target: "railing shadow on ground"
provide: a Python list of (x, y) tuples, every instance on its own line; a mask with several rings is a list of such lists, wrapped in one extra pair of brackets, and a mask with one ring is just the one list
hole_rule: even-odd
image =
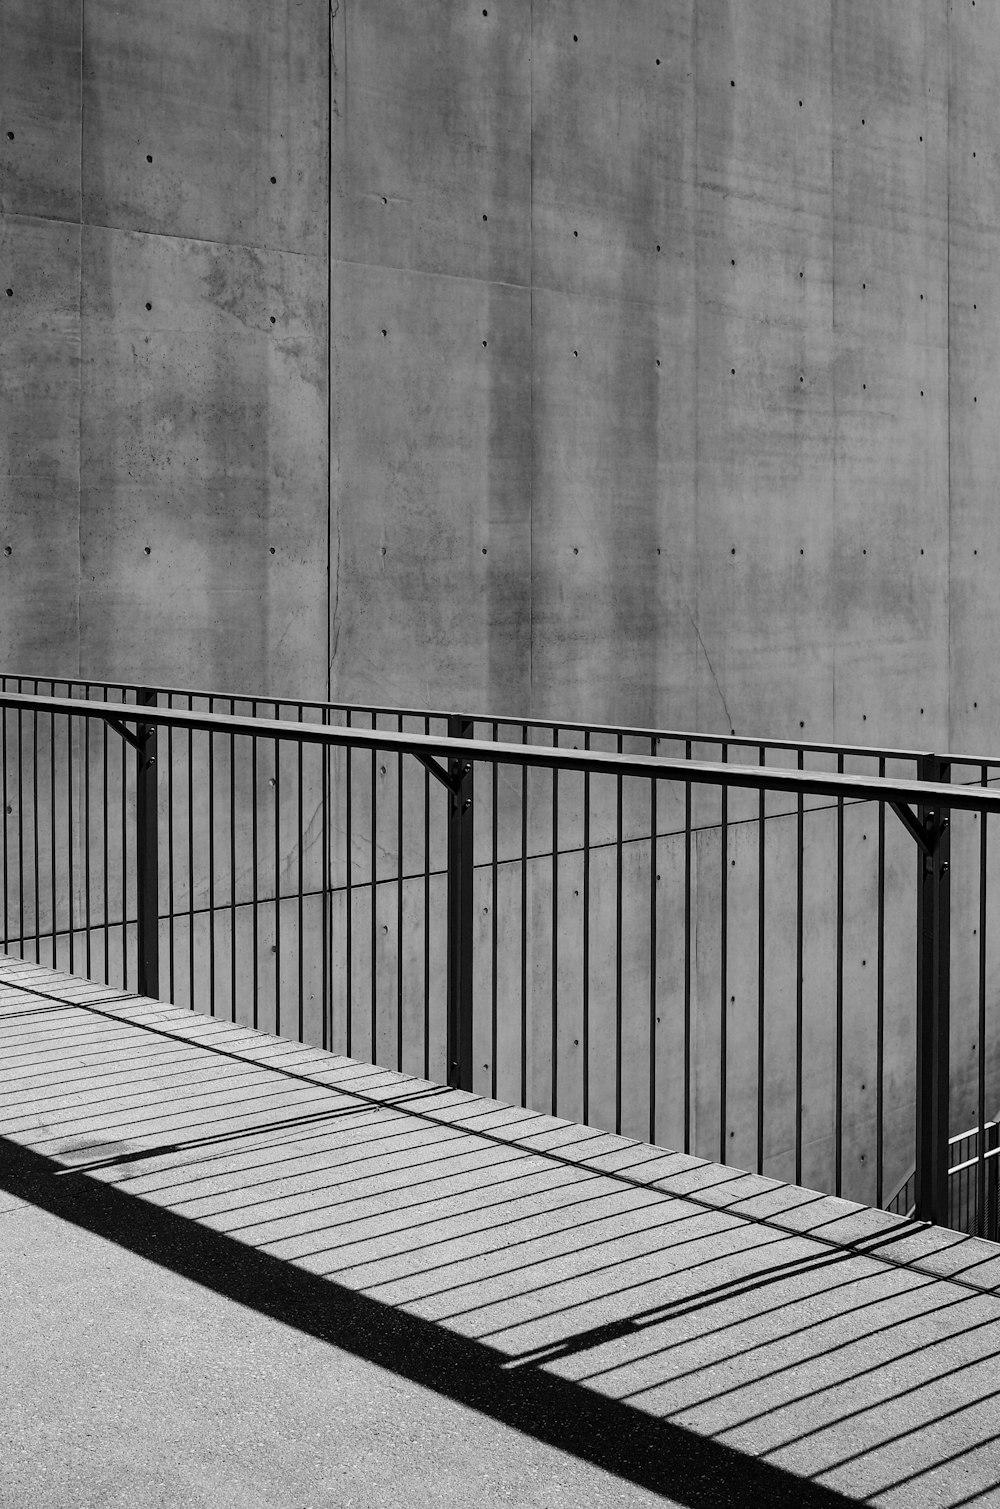
[[(947, 1453), (913, 1469), (923, 1439), (952, 1414), (958, 1376), (971, 1383), (1000, 1356), (978, 1342), (996, 1326), (996, 1295), (942, 1285), (938, 1276), (880, 1259), (877, 1241), (841, 1247), (814, 1228), (801, 1235), (711, 1203), (739, 1171), (714, 1169), (715, 1183), (672, 1200), (641, 1181), (641, 1164), (664, 1154), (637, 1144), (623, 1166), (597, 1170), (559, 1149), (550, 1119), (518, 1111), (516, 1144), (489, 1131), (497, 1106), (465, 1100), (448, 1123), (431, 1113), (450, 1092), (356, 1066), (340, 1085), (282, 1066), (282, 1044), (272, 1065), (255, 1064), (213, 1041), (190, 1042), (146, 1022), (125, 1023), (95, 1006), (61, 1012), (42, 1005), (5, 1036), (14, 1137), (30, 1124), (35, 1147), (0, 1139), (0, 1184), (8, 1193), (209, 1289), (692, 1509), (727, 1502), (821, 1506), (858, 1501), (809, 1477), (834, 1474), (896, 1444), (900, 1466), (878, 1468), (880, 1493), (915, 1484), (949, 1464)], [(873, 1448), (851, 1431), (875, 1403), (888, 1424)], [(962, 1397), (958, 1412), (991, 1405), (991, 1385)], [(674, 1297), (649, 1305), (649, 1285), (666, 1279)], [(445, 1246), (458, 1233), (479, 1239), (471, 1255)], [(518, 1242), (518, 1222), (534, 1223), (533, 1245)], [(917, 1340), (920, 1320), (932, 1323), (931, 1342)], [(247, 1077), (259, 1079), (261, 1094), (248, 1097)]]
[(56, 1180), (63, 1169), (58, 1163), (4, 1140), (0, 1146), (0, 1188), (244, 1305), (338, 1347), (630, 1481), (695, 1508), (720, 1503), (720, 1485), (739, 1482), (742, 1502), (799, 1505), (807, 1509), (846, 1504), (853, 1500), (686, 1429), (532, 1368), (505, 1369), (501, 1355), (480, 1342), (468, 1340), (393, 1306), (360, 1294), (84, 1175)]

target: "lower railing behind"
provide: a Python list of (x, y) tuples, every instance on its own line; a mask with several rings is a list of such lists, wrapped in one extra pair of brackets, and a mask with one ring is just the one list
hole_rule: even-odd
[[(1000, 1128), (992, 1119), (981, 1129), (974, 1127), (949, 1137), (948, 1202), (948, 1218), (945, 1224), (953, 1229), (983, 1236), (994, 1242), (1000, 1241), (1000, 1205), (997, 1200), (1000, 1189)], [(885, 1202), (885, 1209), (903, 1216), (913, 1216), (916, 1211), (916, 1171), (914, 1167)]]
[[(992, 963), (986, 947), (987, 818), (1000, 809), (986, 762), (961, 785), (947, 784), (951, 759), (913, 755), (914, 778), (886, 777), (886, 754), (868, 751), (878, 774), (845, 774), (843, 751), (829, 772), (772, 766), (762, 744), (755, 763), (695, 758), (696, 736), (647, 735), (596, 749), (598, 731), (550, 724), (548, 742), (530, 743), (526, 725), (397, 713), (394, 727), (355, 727), (350, 710), (303, 704), (222, 713), (169, 705), (170, 693), (102, 698), (1, 692), (3, 945), (7, 950), (322, 1046), (873, 1203), (915, 1163), (918, 1213), (942, 1221), (947, 1216), (949, 1105), (982, 1126), (996, 1045), (986, 1032)], [(979, 1225), (986, 1219), (988, 1148), (971, 1154)], [(960, 982), (956, 1056), (950, 1003)]]

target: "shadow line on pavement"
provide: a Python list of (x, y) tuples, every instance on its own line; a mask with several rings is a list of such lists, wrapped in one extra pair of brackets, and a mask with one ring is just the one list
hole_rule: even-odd
[(788, 1506), (792, 1509), (836, 1509), (856, 1500), (676, 1424), (662, 1420), (538, 1368), (511, 1370), (500, 1352), (381, 1301), (353, 1291), (244, 1244), (177, 1213), (152, 1204), (8, 1140), (0, 1138), (0, 1185), (6, 1192), (225, 1297), (381, 1367), (467, 1407), (691, 1509), (712, 1509), (721, 1504)]

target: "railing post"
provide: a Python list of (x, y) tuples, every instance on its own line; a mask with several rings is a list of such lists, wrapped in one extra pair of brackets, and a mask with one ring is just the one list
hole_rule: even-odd
[[(448, 1008), (447, 1056), (449, 1085), (454, 1088), (472, 1091), (473, 965), (473, 765), (469, 759), (453, 759), (449, 768), (451, 786), (448, 837), (447, 990)], [(463, 738), (471, 735), (471, 722), (457, 715), (449, 715), (448, 738)]]
[[(926, 848), (919, 849), (917, 994), (916, 1013), (916, 1218), (944, 1226), (948, 1224), (950, 1025), (950, 840), (949, 813), (931, 805), (919, 807), (919, 820), (926, 837)], [(929, 753), (918, 758), (918, 780), (947, 782), (950, 766), (939, 757)]]
[[(159, 996), (158, 913), (158, 817), (157, 794), (157, 726), (137, 722), (136, 730), (137, 742), (136, 809), (137, 915), (138, 993), (155, 999)], [(138, 705), (155, 706), (158, 700), (155, 692), (137, 689)]]

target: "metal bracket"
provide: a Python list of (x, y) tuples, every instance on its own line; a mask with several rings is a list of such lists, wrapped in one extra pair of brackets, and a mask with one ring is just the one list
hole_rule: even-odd
[(414, 752), (417, 760), (439, 781), (453, 794), (457, 792), (463, 779), (470, 769), (468, 762), (457, 764), (454, 771), (449, 774), (433, 757)]
[(141, 750), (144, 746), (144, 739), (129, 729), (117, 717), (106, 716), (104, 721), (128, 743), (137, 750)]
[(936, 845), (931, 842), (927, 832), (910, 807), (904, 803), (891, 802), (891, 807), (911, 835), (916, 841), (925, 855), (929, 857), (933, 854)]

